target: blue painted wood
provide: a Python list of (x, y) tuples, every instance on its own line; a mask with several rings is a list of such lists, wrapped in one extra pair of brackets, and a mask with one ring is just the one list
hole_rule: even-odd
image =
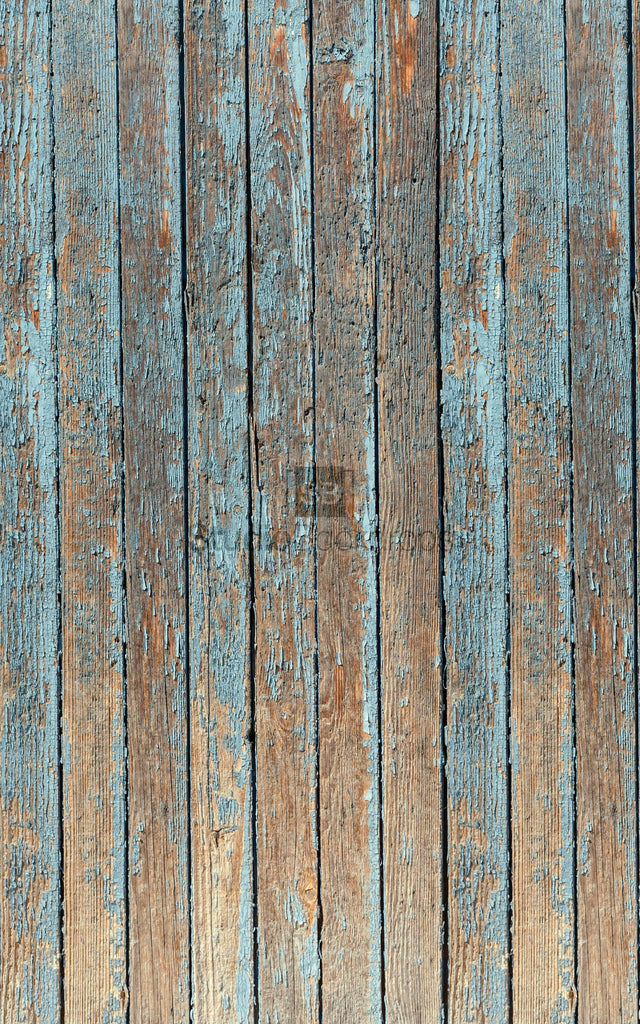
[(0, 1020), (53, 1024), (60, 1018), (60, 904), (58, 674), (58, 585), (57, 462), (55, 302), (52, 202), (52, 164), (53, 140), (50, 110), (50, 23), (48, 6), (37, 0), (20, 3), (6, 2), (0, 12), (0, 113), (2, 204), (0, 216), (0, 257), (2, 273), (0, 296), (0, 597)]
[(213, 1021), (248, 1024), (254, 1014), (253, 903), (253, 806), (251, 776), (251, 666), (249, 544), (248, 324), (247, 309), (245, 26), (244, 5), (236, 0), (204, 7), (190, 0), (185, 5), (186, 191), (189, 494), (192, 870), (193, 928), (193, 1021), (202, 1024)]
[(509, 872), (507, 726), (507, 661), (508, 611), (507, 596), (506, 413), (502, 262), (501, 127), (499, 85), (499, 14), (496, 0), (445, 1), (441, 8), (440, 69), (441, 192), (440, 196), (442, 417), (444, 457), (444, 494), (447, 709), (449, 1018), (505, 1024), (509, 1017), (508, 970), (509, 930)]
[(386, 0), (378, 6), (377, 140), (378, 274), (377, 316), (379, 401), (380, 625), (383, 750), (385, 996), (387, 1020), (407, 1024), (423, 1019), (439, 1021), (443, 1008), (443, 863), (441, 693), (443, 681), (442, 648), (439, 398), (438, 188), (439, 184), (437, 3)]
[(576, 999), (574, 934), (575, 916), (573, 673), (571, 403), (569, 320), (564, 5), (558, 0), (541, 3), (533, 19), (529, 3), (510, 0), (502, 7), (502, 91), (503, 95), (505, 314), (507, 367), (510, 542), (512, 822), (513, 960), (513, 1019), (520, 1021), (553, 1020), (567, 1024), (574, 1020)]
[(542, 0), (534, 9), (522, 0), (356, 0), (352, 2), (123, 0), (27, 2), (23, 12), (6, 0), (0, 15), (2, 350), (0, 362), (0, 851), (0, 1021), (220, 1022), (354, 1020), (626, 1022), (637, 1019), (637, 556), (630, 96), (629, 11), (622, 0)]
[(190, 1017), (190, 911), (186, 577), (184, 419), (185, 388), (183, 323), (181, 141), (179, 49), (181, 29), (178, 0), (126, 0), (118, 9), (118, 41), (122, 250), (122, 302), (128, 651), (127, 655), (129, 803), (130, 1023), (163, 1022), (186, 1024)]
[[(375, 36), (374, 6), (369, 0), (340, 3), (329, 2), (313, 7), (316, 405), (316, 474), (319, 719), (320, 847), (322, 910), (322, 1019), (326, 1022), (379, 1022), (382, 1018), (380, 771), (377, 570), (375, 256), (374, 70)], [(334, 491), (338, 502), (329, 504)]]
[(53, 4), (56, 249), (59, 368), (60, 519), (62, 618), (62, 720), (65, 962), (64, 1019), (124, 1023), (127, 1006), (126, 893), (127, 889), (124, 652), (124, 561), (122, 491), (122, 418), (120, 350), (118, 131), (116, 67), (116, 11), (113, 2)]
[(312, 503), (314, 452), (314, 406), (312, 326), (311, 143), (308, 8), (304, 0), (288, 0), (276, 6), (268, 0), (251, 0), (248, 11), (252, 281), (252, 507), (255, 620), (255, 698), (257, 797), (256, 815), (258, 987), (259, 1019), (267, 1024), (287, 1020), (310, 1024), (319, 1020), (319, 947), (315, 590), (315, 539)]
[(637, 756), (636, 603), (634, 569), (634, 478), (633, 347), (631, 323), (631, 286), (628, 75), (628, 6), (618, 0), (595, 3), (567, 3), (568, 186), (571, 269), (571, 333), (573, 384), (576, 658), (578, 1014), (580, 1024), (603, 1019), (636, 1020), (638, 1015), (637, 912)]

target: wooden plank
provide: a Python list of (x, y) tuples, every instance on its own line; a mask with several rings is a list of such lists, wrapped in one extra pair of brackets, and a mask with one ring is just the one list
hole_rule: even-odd
[(127, 546), (130, 925), (130, 1012), (132, 1024), (188, 1022), (190, 1005), (188, 818), (186, 668), (186, 591), (183, 424), (183, 362), (179, 75), (179, 13), (177, 0), (125, 0), (118, 12), (122, 242), (122, 289), (124, 372), (126, 542)]
[(627, 79), (627, 5), (621, 0), (570, 0), (567, 6), (567, 67), (571, 281), (572, 397), (575, 473), (574, 511), (575, 527), (577, 821), (578, 1021), (587, 1024), (603, 1020), (632, 1021), (638, 1018), (637, 909), (636, 701), (634, 671), (634, 627), (633, 420), (630, 245), (630, 202)]
[(60, 950), (58, 663), (58, 583), (56, 383), (57, 365), (54, 325), (55, 290), (52, 209), (52, 130), (50, 114), (50, 21), (48, 8), (37, 0), (3, 3), (0, 19), (0, 172), (1, 179), (0, 250), (3, 287), (0, 294), (0, 564), (0, 872), (0, 1020), (52, 1024), (61, 1017)]
[(374, 248), (375, 240), (374, 95), (374, 6), (369, 0), (347, 4), (330, 1), (313, 7), (314, 85), (316, 308), (319, 725), (320, 839), (322, 917), (322, 1021), (379, 1021), (382, 1013), (381, 960), (379, 749), (377, 635), (377, 528), (376, 517)]
[(265, 0), (252, 0), (249, 9), (249, 70), (251, 182), (251, 239), (253, 259), (252, 483), (255, 589), (256, 799), (258, 952), (260, 1020), (274, 1024), (279, 1021), (316, 1022), (319, 1018), (318, 885), (316, 748), (315, 595), (313, 504), (309, 492), (313, 481), (314, 425), (312, 307), (311, 191), (308, 12), (305, 0), (285, 0), (277, 6)]
[(54, 122), (56, 137), (56, 241), (60, 383), (59, 407), (62, 612), (62, 682), (64, 805), (65, 1019), (124, 1022), (127, 1002), (126, 953), (126, 844), (123, 628), (124, 605), (121, 482), (122, 458), (122, 424), (120, 355), (119, 235), (115, 9), (111, 0), (91, 4), (68, 2), (53, 6)]
[(445, 595), (446, 611), (449, 947), (449, 1016), (452, 1021), (484, 1021), (501, 1024), (509, 1018), (508, 967), (507, 631), (508, 627), (507, 582), (505, 379), (503, 327), (498, 25), (498, 0), (445, 0), (441, 7), (441, 144), (442, 164), (440, 210), (441, 234), (441, 289), (442, 426), (444, 455)]
[(384, 849), (384, 934), (387, 1020), (402, 1024), (441, 1019), (442, 870), (441, 783), (441, 634), (439, 418), (437, 236), (438, 144), (437, 53), (437, 4), (432, 0), (418, 4), (397, 0), (381, 3), (377, 24), (379, 61), (377, 158), (379, 257), (378, 329), (380, 564), (380, 616), (383, 764)]
[(513, 1019), (520, 1022), (555, 1021), (566, 1024), (574, 1020), (576, 994), (574, 984), (574, 748), (572, 704), (572, 568), (570, 376), (566, 185), (566, 125), (564, 35), (564, 7), (561, 0), (545, 0), (537, 5), (534, 19), (528, 0), (509, 0), (502, 8), (502, 64), (504, 155), (505, 263), (510, 539), (511, 680), (513, 963)]
[(248, 397), (247, 281), (244, 51), (244, 4), (238, 0), (206, 6), (188, 0), (185, 9), (185, 81), (187, 140), (187, 195), (189, 497), (192, 865), (193, 891), (193, 1019), (196, 1024), (248, 1022), (252, 1018), (254, 993), (253, 961), (252, 864), (253, 816), (251, 780), (250, 709), (249, 451), (247, 421)]

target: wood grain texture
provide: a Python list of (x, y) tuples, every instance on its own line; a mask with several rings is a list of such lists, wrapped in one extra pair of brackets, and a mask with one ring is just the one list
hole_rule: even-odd
[(314, 117), (314, 154), (316, 289), (315, 325), (316, 341), (317, 458), (319, 729), (320, 830), (322, 916), (322, 992), (323, 1022), (378, 1022), (382, 1015), (380, 869), (379, 732), (375, 398), (376, 351), (375, 322), (374, 6), (369, 0), (356, 0), (348, 4), (329, 1), (313, 7)]
[(501, 165), (498, 29), (498, 7), (495, 0), (445, 1), (441, 7), (441, 128), (442, 166), (440, 202), (441, 288), (442, 425), (444, 456), (444, 492), (447, 713), (449, 984), (449, 1017), (452, 1022), (481, 1021), (502, 1024), (509, 1019), (508, 978), (507, 632), (508, 628), (507, 587), (505, 351), (503, 339)]
[(438, 177), (437, 4), (387, 0), (378, 9), (377, 145), (378, 247), (378, 385), (379, 389), (380, 625), (383, 752), (385, 993), (387, 1020), (398, 1024), (440, 1020), (441, 1007), (442, 927), (441, 727), (440, 480), (438, 442), (439, 424), (437, 214)]
[(124, 1022), (127, 1007), (125, 798), (124, 617), (122, 502), (122, 413), (120, 367), (119, 228), (115, 8), (110, 0), (92, 4), (80, 0), (53, 6), (54, 125), (56, 136), (56, 239), (59, 354), (60, 520), (62, 599), (62, 748), (64, 788), (65, 1019), (72, 1021)]
[(253, 1019), (254, 984), (252, 891), (253, 827), (250, 742), (250, 644), (248, 387), (245, 88), (244, 6), (239, 0), (203, 5), (187, 0), (185, 11), (187, 210), (190, 629), (191, 657), (191, 765), (193, 921), (193, 1019), (196, 1024), (248, 1022)]
[(50, 23), (48, 6), (37, 0), (22, 3), (6, 2), (0, 10), (0, 172), (2, 191), (0, 214), (0, 262), (3, 286), (0, 292), (0, 577), (0, 890), (0, 1021), (53, 1024), (60, 1016), (60, 902), (58, 806), (58, 599), (57, 468), (55, 298), (52, 203), (52, 129), (50, 113)]
[(513, 1019), (526, 1024), (553, 1020), (563, 1024), (573, 1022), (576, 1003), (574, 933), (574, 789), (571, 468), (571, 446), (566, 129), (563, 2), (551, 0), (538, 4), (535, 19), (526, 0), (509, 0), (502, 8), (502, 55), (505, 239), (505, 320), (507, 368), (510, 541), (512, 818), (513, 966)]
[(317, 1022), (319, 1013), (318, 882), (314, 527), (310, 494), (313, 481), (314, 427), (312, 312), (311, 187), (308, 9), (302, 0), (273, 4), (266, 0), (252, 0), (249, 7), (249, 69), (253, 279), (252, 499), (255, 579), (255, 664), (257, 807), (257, 893), (260, 1020), (270, 1024), (284, 1021)]
[(638, 1020), (638, 620), (636, 243), (640, 230), (633, 178), (640, 177), (640, 0), (46, 0), (4, 0), (0, 12), (0, 1024), (422, 1024), (630, 1024)]
[(186, 594), (183, 421), (183, 361), (179, 79), (178, 45), (179, 41), (178, 3), (171, 0), (125, 0), (118, 13), (122, 246), (122, 316), (123, 320), (128, 632), (127, 668), (128, 706), (130, 914), (130, 1024), (184, 1024), (190, 1019), (189, 908), (186, 660)]
[(637, 906), (636, 704), (634, 670), (634, 581), (632, 363), (630, 253), (630, 203), (627, 77), (627, 5), (617, 0), (595, 3), (570, 0), (567, 6), (569, 205), (571, 268), (571, 326), (573, 382), (576, 657), (578, 1016), (579, 1024), (592, 1024), (604, 1020), (632, 1021), (638, 1017)]

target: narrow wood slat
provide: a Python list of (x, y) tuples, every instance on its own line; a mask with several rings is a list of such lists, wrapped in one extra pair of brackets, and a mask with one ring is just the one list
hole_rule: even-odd
[(508, 0), (502, 7), (502, 62), (504, 155), (505, 267), (510, 529), (512, 822), (513, 838), (513, 1019), (524, 1024), (551, 1020), (566, 1024), (574, 1020), (575, 1001), (573, 801), (574, 769), (572, 698), (572, 562), (570, 377), (566, 183), (566, 124), (563, 2), (547, 0), (537, 5), (535, 19), (528, 0)]
[(130, 923), (130, 1024), (154, 1022), (185, 1024), (189, 1019), (189, 908), (186, 666), (185, 533), (183, 423), (183, 363), (178, 0), (125, 0), (118, 13), (122, 246), (122, 302), (124, 355), (125, 483), (128, 625), (127, 670), (128, 700)]
[(0, 861), (0, 1020), (33, 1024), (53, 1024), (60, 1018), (60, 898), (58, 813), (58, 543), (56, 513), (56, 349), (54, 333), (55, 295), (52, 210), (52, 128), (50, 114), (50, 8), (39, 0), (7, 1), (0, 12), (0, 175), (2, 186), (0, 233), (0, 499), (3, 520), (0, 529)]
[(314, 536), (311, 494), (314, 439), (311, 246), (311, 198), (308, 11), (304, 0), (285, 0), (275, 7), (264, 0), (252, 0), (249, 7), (249, 70), (253, 280), (252, 496), (255, 582), (255, 664), (257, 795), (257, 893), (260, 1020), (274, 1024), (278, 1021), (314, 1022), (318, 1020), (318, 871), (317, 832)]
[(508, 926), (507, 603), (506, 452), (503, 318), (498, 23), (498, 0), (445, 0), (441, 6), (441, 125), (442, 171), (440, 205), (441, 241), (441, 295), (442, 423), (444, 455), (447, 714), (449, 982), (449, 1017), (452, 1022), (483, 1021), (500, 1024), (508, 1020)]
[(316, 304), (317, 479), (320, 829), (322, 921), (322, 1003), (324, 1024), (381, 1020), (381, 959), (379, 751), (377, 636), (377, 559), (375, 415), (375, 309), (374, 8), (370, 0), (347, 3), (330, 1), (313, 6)]
[(571, 324), (573, 387), (576, 655), (578, 1019), (582, 1024), (611, 1020), (629, 1022), (638, 1018), (636, 865), (637, 861), (636, 748), (636, 698), (634, 674), (633, 423), (630, 252), (630, 201), (627, 81), (627, 4), (619, 0), (569, 0), (567, 7), (569, 206), (571, 268)]
[(53, 5), (54, 121), (56, 136), (56, 240), (60, 386), (60, 514), (62, 601), (62, 743), (64, 772), (65, 1018), (71, 1021), (105, 1020), (124, 1023), (127, 1002), (126, 943), (125, 762), (123, 632), (123, 548), (121, 492), (122, 421), (120, 364), (119, 237), (115, 8), (111, 0), (91, 4), (71, 2)]
[(441, 709), (440, 510), (438, 358), (437, 203), (438, 188), (437, 3), (384, 0), (378, 11), (378, 132), (377, 159), (379, 251), (378, 346), (380, 495), (380, 619), (383, 759), (384, 857), (384, 934), (387, 1020), (402, 1024), (441, 1019), (442, 866), (440, 713)]
[(247, 281), (244, 51), (244, 4), (236, 0), (206, 6), (187, 0), (185, 11), (185, 72), (187, 147), (187, 259), (190, 597), (192, 876), (193, 880), (193, 1019), (196, 1024), (247, 1022), (252, 1019), (254, 991), (253, 965), (252, 860), (253, 814), (250, 773), (250, 714), (249, 455), (247, 421)]

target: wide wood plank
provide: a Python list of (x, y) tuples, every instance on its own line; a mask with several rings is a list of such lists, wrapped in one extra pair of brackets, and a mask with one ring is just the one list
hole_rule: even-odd
[(322, 921), (322, 1018), (325, 1023), (379, 1021), (382, 1013), (381, 954), (379, 757), (375, 396), (376, 353), (375, 322), (374, 8), (370, 0), (360, 0), (347, 4), (330, 0), (313, 8), (315, 254), (316, 258), (316, 337), (318, 590), (320, 829)]
[(129, 783), (130, 952), (130, 1024), (187, 1024), (190, 1005), (186, 649), (187, 645), (183, 426), (184, 368), (179, 92), (179, 8), (177, 0), (125, 0), (118, 12), (122, 250), (122, 315), (123, 319), (128, 633), (127, 662)]
[(55, 300), (52, 206), (52, 128), (50, 114), (50, 22), (48, 6), (37, 0), (7, 1), (0, 12), (0, 173), (2, 192), (0, 223), (0, 263), (3, 286), (0, 293), (0, 585), (0, 887), (0, 1021), (55, 1024), (61, 1013), (60, 955), (60, 905), (58, 681), (58, 555), (56, 466), (57, 462)]
[(567, 40), (571, 329), (573, 385), (576, 648), (576, 723), (578, 979), (578, 1021), (582, 1024), (611, 1020), (629, 1022), (638, 1018), (637, 915), (636, 695), (634, 673), (634, 624), (633, 423), (630, 246), (630, 201), (627, 78), (627, 4), (619, 0), (569, 0), (567, 7)]
[(249, 84), (250, 108), (252, 291), (252, 494), (255, 584), (255, 694), (257, 793), (257, 887), (259, 995), (260, 1021), (316, 1022), (319, 1018), (318, 887), (316, 746), (315, 597), (313, 498), (314, 426), (311, 247), (311, 188), (308, 12), (305, 0), (287, 0), (275, 6), (265, 0), (252, 0), (249, 6)]
[(53, 6), (53, 34), (56, 153), (56, 240), (60, 384), (60, 511), (62, 598), (62, 742), (64, 773), (65, 1019), (124, 1022), (127, 1002), (125, 801), (124, 614), (122, 502), (122, 419), (120, 357), (118, 154), (115, 9), (111, 0), (91, 4), (60, 1)]
[(513, 961), (513, 1019), (524, 1024), (551, 1020), (566, 1024), (574, 1020), (576, 997), (574, 982), (574, 750), (572, 702), (572, 597), (571, 446), (565, 78), (563, 2), (547, 0), (537, 5), (535, 19), (527, 0), (508, 0), (502, 7), (502, 75), (504, 110), (505, 299), (508, 390), (511, 634), (511, 679)]
[(444, 492), (447, 707), (449, 998), (449, 1020), (456, 1023), (469, 1020), (504, 1024), (509, 1018), (508, 977), (509, 920), (508, 905), (507, 628), (507, 572), (505, 378), (503, 329), (501, 195), (498, 26), (498, 0), (445, 0), (441, 7), (441, 129), (442, 169), (440, 194), (442, 414), (444, 458)]
[(187, 261), (189, 477), (192, 870), (193, 888), (193, 1019), (196, 1024), (247, 1022), (253, 1018), (253, 820), (250, 735), (250, 643), (248, 378), (244, 38), (244, 4), (236, 0), (206, 6), (187, 0), (185, 11), (185, 77), (187, 145)]
[(441, 815), (441, 633), (439, 416), (437, 244), (438, 240), (437, 5), (432, 0), (417, 4), (404, 0), (385, 0), (378, 10), (378, 94), (377, 177), (379, 249), (378, 346), (380, 505), (380, 621), (383, 763), (384, 849), (384, 935), (387, 1020), (400, 1024), (440, 1020), (442, 986), (443, 862)]

